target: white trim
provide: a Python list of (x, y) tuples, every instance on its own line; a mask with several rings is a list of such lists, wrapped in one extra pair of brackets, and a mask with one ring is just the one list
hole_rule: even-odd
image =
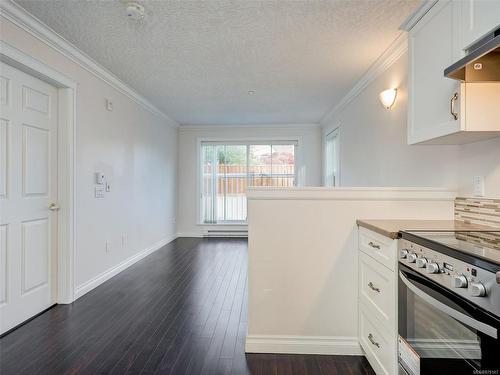
[(414, 12), (403, 21), (399, 28), (401, 30), (408, 31), (413, 28), (426, 13), (436, 4), (438, 0), (424, 0)]
[(457, 195), (457, 192), (444, 189), (428, 188), (334, 188), (324, 187), (280, 188), (249, 187), (247, 190), (247, 200), (346, 200), (361, 201), (365, 200), (378, 201), (453, 201)]
[(357, 337), (329, 336), (290, 336), (268, 335), (246, 335), (245, 351), (248, 353), (271, 353), (294, 354), (310, 354), (333, 355), (363, 355), (364, 353), (360, 346)]
[(56, 302), (61, 303), (71, 303), (74, 299), (75, 253), (76, 245), (76, 208), (75, 201), (77, 184), (76, 179), (76, 108), (77, 84), (65, 76), (50, 67), (19, 50), (7, 43), (0, 41), (0, 60), (24, 72), (49, 83), (58, 89), (58, 99), (59, 103), (57, 115), (58, 131), (58, 159), (57, 163), (58, 199), (61, 208), (58, 213), (57, 248), (57, 291)]
[(408, 49), (407, 34), (402, 31), (399, 35), (375, 62), (370, 67), (361, 78), (343, 98), (330, 110), (324, 115), (320, 121), (320, 124), (325, 127), (354, 99), (372, 82), (397, 61)]
[(319, 128), (321, 124), (317, 123), (295, 124), (280, 123), (276, 124), (226, 124), (228, 125), (215, 124), (199, 125), (181, 124), (179, 128), (179, 132), (186, 131), (211, 131), (222, 130), (222, 131), (243, 129), (260, 130), (309, 130), (313, 128)]
[(126, 269), (164, 246), (177, 238), (179, 234), (174, 234), (174, 235), (159, 241), (151, 246), (128, 258), (98, 275), (90, 280), (76, 287), (75, 292), (75, 300), (81, 297), (85, 294), (89, 292)]
[(50, 47), (54, 49), (92, 74), (104, 81), (112, 87), (151, 112), (165, 119), (170, 126), (179, 127), (178, 123), (159, 109), (148, 100), (133, 89), (113, 74), (46, 25), (24, 9), (19, 5), (11, 1), (0, 1), (0, 15), (4, 17), (18, 26)]

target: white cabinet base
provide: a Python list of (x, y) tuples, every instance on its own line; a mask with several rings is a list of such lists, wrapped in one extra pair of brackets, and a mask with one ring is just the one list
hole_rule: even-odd
[(358, 259), (358, 293), (359, 321), (358, 330), (359, 342), (364, 351), (367, 358), (375, 372), (379, 375), (397, 375), (397, 241), (381, 235), (365, 228), (359, 228), (358, 239), (359, 246)]

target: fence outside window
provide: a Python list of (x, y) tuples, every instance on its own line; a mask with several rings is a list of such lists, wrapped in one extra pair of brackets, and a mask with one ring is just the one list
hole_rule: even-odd
[(246, 191), (248, 186), (292, 187), (296, 182), (295, 154), (298, 142), (286, 142), (259, 144), (223, 144), (212, 142), (202, 142), (201, 147), (201, 222), (207, 224), (246, 222), (247, 212)]

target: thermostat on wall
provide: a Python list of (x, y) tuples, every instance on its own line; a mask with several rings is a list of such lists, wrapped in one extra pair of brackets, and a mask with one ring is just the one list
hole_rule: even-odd
[(103, 184), (105, 180), (105, 175), (101, 172), (96, 172), (95, 175), (95, 183), (98, 184)]

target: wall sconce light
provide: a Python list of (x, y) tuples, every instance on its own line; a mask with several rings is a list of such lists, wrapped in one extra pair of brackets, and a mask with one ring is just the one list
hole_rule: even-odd
[(397, 94), (397, 89), (395, 88), (391, 88), (393, 89), (389, 89), (382, 91), (379, 95), (379, 97), (380, 101), (384, 107), (385, 108), (389, 110), (394, 104), (396, 100)]

